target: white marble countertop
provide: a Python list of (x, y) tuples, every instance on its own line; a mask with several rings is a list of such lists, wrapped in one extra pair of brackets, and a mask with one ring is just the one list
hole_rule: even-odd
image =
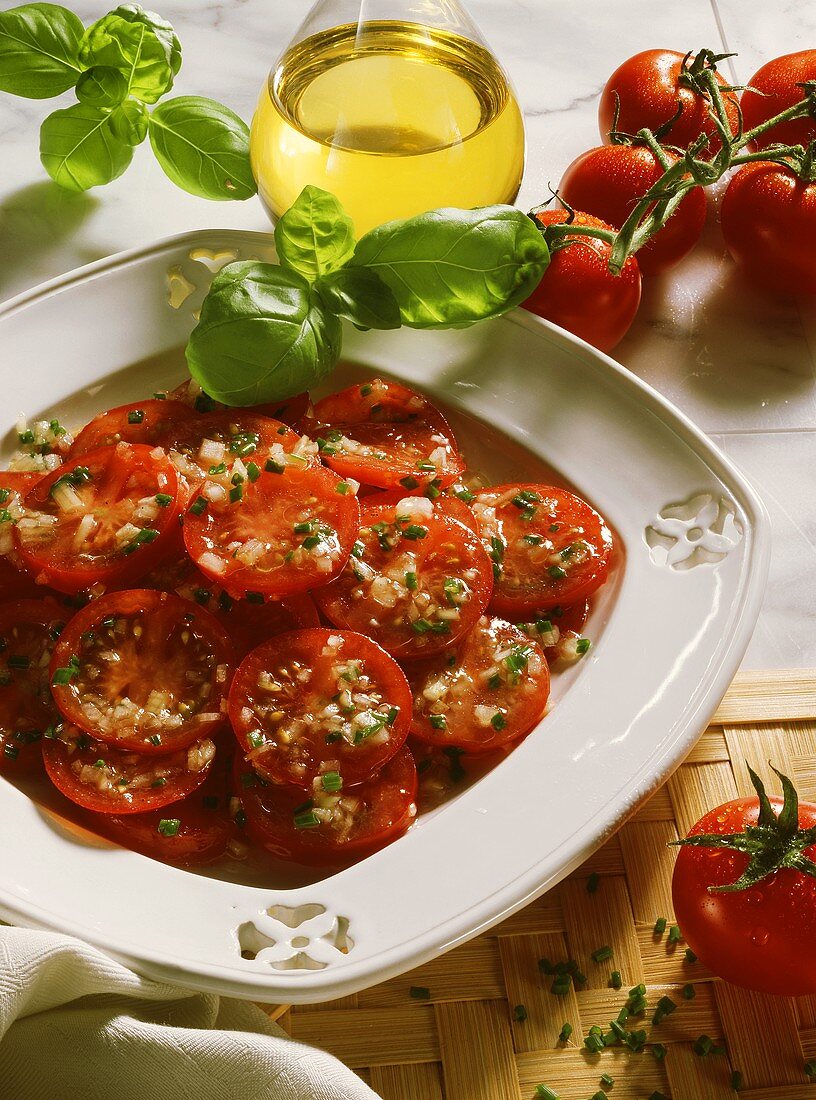
[[(712, 216), (702, 244), (673, 274), (646, 284), (643, 305), (634, 327), (615, 353), (618, 359), (663, 392), (709, 432), (755, 483), (772, 513), (775, 544), (766, 604), (745, 662), (746, 667), (816, 667), (816, 364), (816, 306), (768, 304), (739, 283)], [(743, 82), (767, 58), (816, 45), (816, 6), (784, 0), (770, 7), (755, 0), (686, 0), (680, 5), (650, 0), (585, 0), (576, 6), (538, 0), (470, 0), (467, 5), (512, 76), (528, 121), (528, 167), (518, 204), (526, 208), (542, 200), (574, 155), (597, 143), (596, 99), (608, 75), (629, 55), (651, 46), (695, 50), (703, 46), (736, 52), (733, 75)], [(105, 188), (80, 197), (61, 192), (44, 177), (38, 159), (38, 125), (54, 104), (2, 96), (0, 104), (0, 299), (98, 257), (172, 233), (205, 227), (269, 228), (259, 202), (212, 204), (177, 191), (162, 174), (146, 147), (139, 148), (127, 175)], [(175, 24), (184, 46), (184, 65), (174, 92), (212, 95), (248, 118), (269, 67), (310, 6), (307, 0), (156, 0), (152, 5)], [(68, 4), (88, 23), (107, 10), (99, 1)]]

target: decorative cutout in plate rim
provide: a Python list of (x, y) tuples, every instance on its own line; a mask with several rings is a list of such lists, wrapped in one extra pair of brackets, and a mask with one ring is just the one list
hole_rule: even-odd
[(266, 963), (276, 970), (319, 970), (338, 962), (354, 948), (354, 942), (349, 934), (349, 918), (331, 912), (322, 904), (306, 903), (295, 907), (278, 904), (271, 905), (268, 909), (238, 925), (234, 933), (242, 959)]
[(743, 525), (737, 517), (735, 504), (727, 497), (705, 491), (694, 493), (683, 502), (666, 505), (645, 529), (644, 538), (649, 548), (652, 561), (657, 565), (684, 571), (706, 564), (715, 564), (725, 558), (742, 540), (744, 533)]

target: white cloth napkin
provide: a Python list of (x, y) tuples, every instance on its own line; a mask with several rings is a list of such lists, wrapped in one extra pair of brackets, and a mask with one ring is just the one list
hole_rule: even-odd
[(376, 1094), (334, 1057), (292, 1040), (255, 1005), (214, 995), (194, 993), (143, 979), (89, 945), (68, 936), (0, 926), (0, 1096), (12, 1100), (294, 1100), (377, 1100)]

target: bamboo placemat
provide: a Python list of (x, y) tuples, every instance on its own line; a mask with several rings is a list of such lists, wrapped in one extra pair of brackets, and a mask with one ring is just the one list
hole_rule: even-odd
[[(666, 846), (717, 803), (752, 792), (745, 765), (746, 760), (778, 794), (768, 761), (795, 779), (802, 798), (816, 801), (816, 670), (744, 673), (737, 676), (711, 725), (678, 771), (607, 844), (563, 883), (496, 928), (413, 972), (327, 1005), (267, 1008), (293, 1037), (327, 1049), (357, 1071), (386, 1100), (533, 1100), (538, 1083), (547, 1085), (560, 1100), (590, 1100), (602, 1087), (601, 1074), (614, 1077), (608, 1100), (647, 1100), (655, 1094), (671, 1100), (734, 1100), (732, 1072), (742, 1074), (742, 1100), (816, 1100), (816, 1087), (804, 1072), (805, 1062), (816, 1057), (816, 996), (787, 1000), (754, 994), (715, 980), (700, 962), (688, 961), (684, 942), (670, 942), (673, 850)], [(580, 1049), (591, 1025), (607, 1030), (634, 985), (645, 983), (649, 1007), (644, 1018), (627, 1024), (651, 1033), (642, 1054), (616, 1045), (594, 1056)], [(561, 997), (550, 992), (553, 979), (538, 968), (541, 958), (557, 961), (575, 959), (588, 980)], [(657, 1026), (651, 1026), (655, 1004), (668, 995), (678, 1008)], [(612, 946), (613, 959), (597, 963), (590, 956), (601, 945)], [(727, 1052), (702, 1055), (701, 1035)], [(621, 972), (622, 990), (608, 986), (612, 970)], [(566, 1044), (557, 1039), (565, 1022), (574, 1028)], [(655, 935), (655, 921), (663, 916), (668, 931)], [(655, 1057), (655, 1043), (665, 1046), (665, 1056)]]

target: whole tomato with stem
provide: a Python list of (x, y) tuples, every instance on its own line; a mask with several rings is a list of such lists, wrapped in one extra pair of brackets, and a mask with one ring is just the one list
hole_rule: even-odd
[(745, 165), (732, 177), (722, 201), (720, 217), (724, 239), (731, 255), (750, 282), (766, 293), (787, 297), (816, 295), (816, 181), (810, 182), (797, 176), (791, 168), (773, 162), (757, 162)]
[[(558, 189), (559, 196), (570, 206), (596, 216), (619, 230), (640, 200), (663, 175), (665, 170), (651, 149), (643, 145), (613, 144), (594, 148), (580, 155), (566, 169)], [(644, 276), (661, 274), (674, 266), (688, 254), (700, 238), (706, 218), (707, 202), (705, 190), (698, 186), (689, 191), (665, 225), (637, 253), (638, 264)], [(666, 155), (670, 165), (676, 163), (680, 158), (667, 150)]]
[(816, 804), (800, 803), (792, 782), (778, 771), (785, 798), (768, 797), (761, 779), (748, 768), (757, 795), (730, 801), (711, 811), (697, 822), (681, 845), (673, 876), (673, 905), (676, 918), (691, 949), (713, 972), (731, 983), (765, 993), (794, 996), (816, 993), (816, 839)]
[[(608, 143), (611, 130), (635, 135), (642, 127), (660, 133), (660, 141), (685, 149), (703, 133), (710, 137), (705, 153), (715, 153), (722, 146), (711, 114), (709, 100), (695, 88), (695, 71), (709, 66), (702, 54), (693, 59), (675, 50), (652, 49), (636, 54), (623, 62), (608, 80), (602, 92), (599, 105), (599, 128), (602, 139)], [(737, 101), (723, 77), (715, 71), (715, 78), (724, 92), (723, 101), (729, 127), (732, 133), (737, 133), (739, 116)]]
[[(816, 50), (806, 50), (773, 59), (761, 67), (750, 79), (740, 101), (744, 130), (748, 131), (776, 116), (800, 101), (804, 94), (801, 84), (816, 81)], [(763, 149), (773, 144), (798, 145), (805, 147), (816, 138), (816, 119), (807, 116), (776, 124), (750, 143), (750, 148)]]
[[(635, 256), (628, 257), (619, 276), (609, 271), (611, 245), (609, 240), (575, 234), (553, 243), (551, 261), (535, 291), (523, 304), (526, 309), (566, 329), (602, 351), (611, 350), (626, 334), (637, 312), (641, 295), (641, 274)], [(568, 222), (575, 227), (589, 227), (614, 233), (614, 228), (593, 215), (563, 210), (537, 211), (535, 218), (544, 227)]]

